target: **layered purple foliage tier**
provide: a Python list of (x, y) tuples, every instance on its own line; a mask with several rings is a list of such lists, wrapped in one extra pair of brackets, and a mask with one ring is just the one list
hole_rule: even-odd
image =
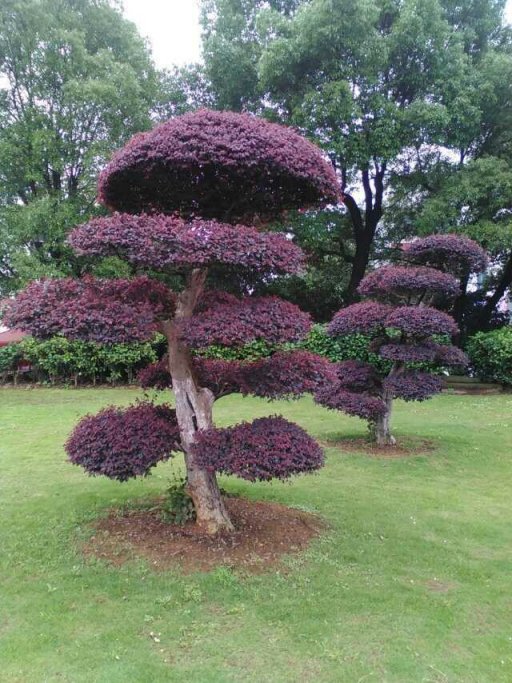
[(436, 360), (439, 346), (433, 343), (427, 343), (420, 344), (405, 344), (393, 343), (383, 344), (379, 349), (379, 355), (386, 360), (396, 361), (408, 363), (423, 362), (431, 362)]
[[(333, 380), (335, 376), (336, 366), (323, 357), (304, 351), (280, 351), (267, 358), (252, 362), (229, 361), (197, 357), (193, 358), (193, 367), (197, 381), (203, 387), (210, 389), (216, 398), (229, 394), (238, 393), (272, 399), (298, 398), (307, 393), (313, 393), (322, 385)], [(141, 387), (162, 390), (171, 387), (171, 376), (169, 372), (167, 358), (163, 359), (157, 363), (151, 364), (139, 372), (137, 377)]]
[(383, 331), (387, 317), (392, 310), (390, 306), (381, 303), (369, 301), (353, 304), (337, 312), (328, 326), (328, 333), (332, 336), (343, 336), (356, 333), (373, 334)]
[(358, 288), (359, 293), (364, 296), (392, 302), (405, 299), (407, 303), (427, 297), (437, 296), (452, 299), (459, 293), (460, 289), (458, 281), (453, 275), (425, 266), (387, 266), (378, 269), (365, 276)]
[(77, 254), (95, 256), (117, 255), (134, 264), (160, 270), (185, 269), (197, 267), (218, 266), (251, 270), (261, 273), (298, 274), (304, 265), (304, 253), (282, 233), (262, 232), (253, 227), (227, 225), (216, 221), (198, 220), (186, 221), (175, 216), (141, 214), (137, 216), (124, 213), (117, 213), (109, 217), (95, 219), (74, 229), (70, 235), (69, 242)]
[(404, 373), (388, 376), (383, 383), (384, 388), (390, 391), (394, 398), (400, 398), (406, 401), (422, 401), (427, 399), (440, 392), (444, 386), (442, 378), (436, 375), (429, 373), (413, 371), (405, 371)]
[(484, 271), (488, 264), (488, 258), (485, 250), (472, 240), (466, 236), (454, 234), (438, 234), (416, 239), (409, 243), (404, 243), (402, 247), (405, 258), (415, 263), (426, 265), (459, 275), (469, 273), (476, 273)]
[(48, 338), (55, 335), (62, 335), (68, 338), (105, 343), (140, 341), (150, 339), (155, 333), (159, 318), (172, 317), (175, 307), (175, 296), (166, 286), (155, 280), (145, 277), (131, 279), (104, 280), (87, 276), (81, 279), (64, 278), (36, 281), (28, 285), (9, 306), (5, 319), (7, 325), (20, 328), (39, 338)]
[(453, 318), (445, 312), (426, 306), (422, 307), (416, 306), (401, 306), (394, 309), (387, 317), (385, 322), (386, 328), (393, 328), (411, 337), (419, 339), (427, 338), (433, 335), (448, 335), (453, 336), (458, 332), (458, 328)]
[(147, 475), (158, 462), (168, 459), (173, 451), (181, 450), (179, 432), (175, 411), (167, 406), (161, 405), (157, 406), (146, 402), (126, 408), (112, 406), (104, 409), (97, 414), (84, 417), (75, 427), (66, 443), (66, 451), (71, 462), (82, 467), (91, 475), (103, 475), (119, 481), (125, 481), (131, 478)]
[(212, 428), (198, 433), (193, 448), (195, 458), (200, 465), (210, 471), (234, 475), (250, 481), (268, 481), (272, 479), (286, 479), (292, 476), (317, 470), (325, 463), (322, 449), (301, 427), (278, 416), (255, 419), (252, 423), (242, 423), (233, 427), (220, 429)]
[(349, 391), (340, 383), (337, 383), (331, 386), (327, 386), (320, 389), (315, 393), (315, 401), (319, 404), (329, 409), (342, 411), (350, 415), (373, 421), (385, 413), (386, 407), (384, 403), (379, 397), (364, 393)]
[(335, 366), (325, 358), (309, 352), (297, 350), (277, 352), (270, 357), (252, 363), (244, 364), (241, 369), (243, 381), (242, 393), (273, 399), (297, 398), (308, 393), (313, 393), (321, 386), (335, 378)]
[(273, 344), (298, 341), (304, 338), (311, 328), (312, 322), (309, 314), (303, 312), (295, 305), (274, 296), (257, 298), (246, 298), (232, 304), (222, 304), (208, 309), (190, 318), (182, 327), (182, 338), (193, 348), (205, 348), (211, 345), (221, 345), (229, 347), (241, 346), (255, 340), (264, 340)]
[(233, 223), (276, 218), (285, 210), (338, 202), (340, 198), (337, 178), (331, 165), (317, 147), (290, 129), (247, 114), (202, 110), (175, 118), (146, 133), (137, 134), (126, 146), (116, 153), (99, 178), (99, 200), (109, 208), (130, 213), (156, 212), (213, 218)]

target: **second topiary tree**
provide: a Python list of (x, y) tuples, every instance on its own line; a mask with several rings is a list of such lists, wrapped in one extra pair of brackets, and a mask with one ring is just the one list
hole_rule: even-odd
[[(184, 451), (188, 491), (194, 503), (198, 523), (209, 533), (233, 529), (216, 481), (215, 472), (231, 473), (250, 480), (280, 478), (317, 469), (324, 462), (321, 448), (303, 430), (280, 417), (265, 418), (226, 429), (214, 429), (211, 409), (216, 398), (235, 391), (274, 398), (314, 391), (330, 370), (329, 363), (304, 352), (281, 352), (267, 360), (247, 365), (194, 358), (192, 351), (213, 344), (239, 346), (258, 339), (275, 344), (300, 341), (310, 329), (312, 320), (295, 306), (276, 297), (252, 298), (248, 287), (240, 298), (224, 292), (207, 291), (209, 275), (232, 274), (249, 278), (269, 278), (301, 271), (304, 254), (283, 235), (263, 231), (266, 222), (280, 218), (286, 211), (339, 201), (336, 176), (317, 148), (291, 130), (248, 115), (203, 111), (174, 119), (147, 133), (137, 135), (115, 156), (100, 177), (99, 200), (114, 213), (110, 217), (94, 219), (72, 231), (69, 242), (78, 255), (101, 258), (114, 255), (130, 263), (139, 276), (131, 280), (65, 279), (34, 282), (16, 298), (7, 316), (8, 322), (43, 338), (58, 333), (71, 338), (107, 342), (149, 339), (158, 329), (166, 335), (168, 346), (166, 365), (150, 368), (142, 375), (144, 385), (173, 386), (176, 410), (145, 403), (127, 409), (109, 408), (81, 421), (66, 444), (70, 459), (90, 472), (121, 480), (147, 474), (152, 467), (178, 449)], [(168, 277), (181, 278), (182, 286), (174, 293), (167, 285)]]
[(315, 393), (315, 400), (323, 406), (368, 420), (372, 440), (383, 447), (396, 444), (390, 426), (393, 400), (399, 398), (408, 401), (422, 401), (441, 391), (444, 382), (436, 373), (418, 370), (418, 364), (437, 366), (461, 366), (468, 363), (463, 351), (447, 342), (459, 331), (452, 317), (438, 308), (448, 306), (460, 293), (459, 278), (484, 270), (487, 263), (486, 255), (479, 245), (465, 237), (456, 235), (433, 235), (403, 245), (403, 265), (384, 266), (367, 275), (360, 284), (358, 291), (366, 300), (341, 309), (328, 326), (328, 333), (336, 338), (360, 332), (370, 337), (372, 350), (389, 362), (390, 370), (382, 375), (371, 363), (347, 361), (337, 365), (335, 382), (328, 382)]

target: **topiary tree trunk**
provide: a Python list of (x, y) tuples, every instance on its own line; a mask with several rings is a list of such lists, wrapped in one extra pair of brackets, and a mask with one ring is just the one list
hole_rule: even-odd
[(380, 446), (394, 446), (396, 443), (396, 439), (391, 433), (391, 418), (393, 403), (393, 397), (390, 391), (384, 391), (382, 398), (384, 409), (382, 413), (375, 418), (374, 429), (374, 434), (375, 442)]
[(215, 473), (207, 471), (196, 462), (193, 446), (198, 431), (213, 428), (212, 409), (215, 395), (207, 388), (200, 388), (194, 373), (190, 351), (180, 337), (180, 323), (191, 318), (195, 307), (203, 292), (206, 275), (206, 270), (197, 269), (192, 272), (186, 287), (178, 297), (174, 319), (163, 324), (163, 328), (168, 342), (168, 352), (169, 372), (175, 399), (176, 413), (185, 460), (187, 479), (187, 491), (193, 501), (196, 513), (197, 522), (211, 534), (234, 529), (221, 496)]

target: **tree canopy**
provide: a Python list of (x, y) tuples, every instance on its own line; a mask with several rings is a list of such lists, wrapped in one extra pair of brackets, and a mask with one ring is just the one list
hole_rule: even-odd
[[(445, 230), (426, 206), (422, 227), (415, 224), (425, 202), (436, 201), (436, 191), (441, 189), (441, 175), (453, 189), (459, 184), (458, 174), (478, 161), (485, 164), (485, 155), (505, 157), (511, 129), (509, 85), (512, 72), (510, 33), (503, 20), (504, 0), (465, 1), (437, 0), (376, 1), (320, 0), (289, 2), (240, 2), (236, 0), (210, 0), (203, 2), (205, 75), (216, 107), (258, 111), (272, 119), (293, 123), (324, 148), (337, 168), (344, 193), (344, 216), (336, 222), (336, 230), (325, 234), (328, 241), (333, 234), (337, 255), (326, 257), (320, 244), (315, 254), (328, 271), (333, 258), (351, 269), (346, 284), (348, 299), (357, 297), (357, 288), (372, 257), (389, 256), (389, 247), (405, 236)], [(503, 212), (509, 205), (503, 196), (501, 207), (486, 206), (482, 195), (479, 208), (494, 223), (503, 222)], [(486, 308), (490, 311), (510, 282), (504, 285), (498, 274), (495, 291)], [(465, 231), (461, 212), (457, 217), (453, 216), (447, 231)], [(496, 253), (501, 267), (507, 276), (507, 255)], [(302, 245), (303, 233), (299, 227), (294, 238)], [(293, 220), (287, 228), (294, 232)]]
[(96, 179), (98, 172), (111, 152), (135, 132), (149, 127), (151, 110), (157, 94), (157, 80), (148, 49), (132, 23), (125, 20), (116, 5), (107, 0), (76, 0), (69, 2), (58, 0), (6, 0), (0, 7), (0, 260), (0, 287), (5, 291), (15, 289), (32, 277), (39, 275), (63, 275), (78, 271), (76, 260), (64, 242), (69, 227), (95, 212)]

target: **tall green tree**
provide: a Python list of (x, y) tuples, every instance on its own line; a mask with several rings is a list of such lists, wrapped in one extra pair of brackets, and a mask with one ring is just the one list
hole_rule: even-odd
[(495, 109), (510, 81), (489, 79), (489, 64), (494, 63), (506, 71), (508, 34), (503, 22), (504, 0), (347, 0), (314, 0), (285, 3), (263, 3), (238, 0), (206, 0), (203, 5), (208, 22), (204, 35), (205, 69), (219, 108), (250, 109), (265, 112), (268, 117), (297, 125), (325, 149), (338, 170), (345, 197), (345, 207), (351, 227), (351, 239), (339, 250), (339, 257), (350, 264), (349, 298), (353, 298), (377, 246), (388, 244), (394, 217), (388, 214), (392, 178), (417, 173), (420, 166), (440, 149), (458, 165), (473, 160), (484, 130), (489, 145), (500, 128), (506, 126)]
[(95, 211), (96, 176), (106, 157), (132, 134), (149, 127), (151, 110), (157, 94), (157, 78), (147, 47), (133, 24), (124, 19), (118, 6), (108, 0), (4, 0), (0, 6), (0, 287), (5, 292), (15, 289), (28, 279), (43, 274), (67, 274), (79, 267), (63, 241), (70, 227)]
[(442, 147), (418, 151), (413, 159), (404, 159), (402, 164), (397, 164), (391, 183), (387, 221), (388, 232), (397, 240), (409, 236), (412, 230), (425, 234), (434, 229), (438, 232), (461, 232), (478, 241), (491, 254), (492, 266), (486, 278), (462, 283), (463, 290), (456, 312), (459, 324), (466, 333), (479, 329), (486, 329), (503, 320), (498, 308), (512, 285), (512, 98), (509, 92), (512, 79), (512, 55), (506, 29), (501, 35), (501, 45), (485, 54), (478, 64), (480, 83), (480, 123), (467, 148), (456, 155)]

